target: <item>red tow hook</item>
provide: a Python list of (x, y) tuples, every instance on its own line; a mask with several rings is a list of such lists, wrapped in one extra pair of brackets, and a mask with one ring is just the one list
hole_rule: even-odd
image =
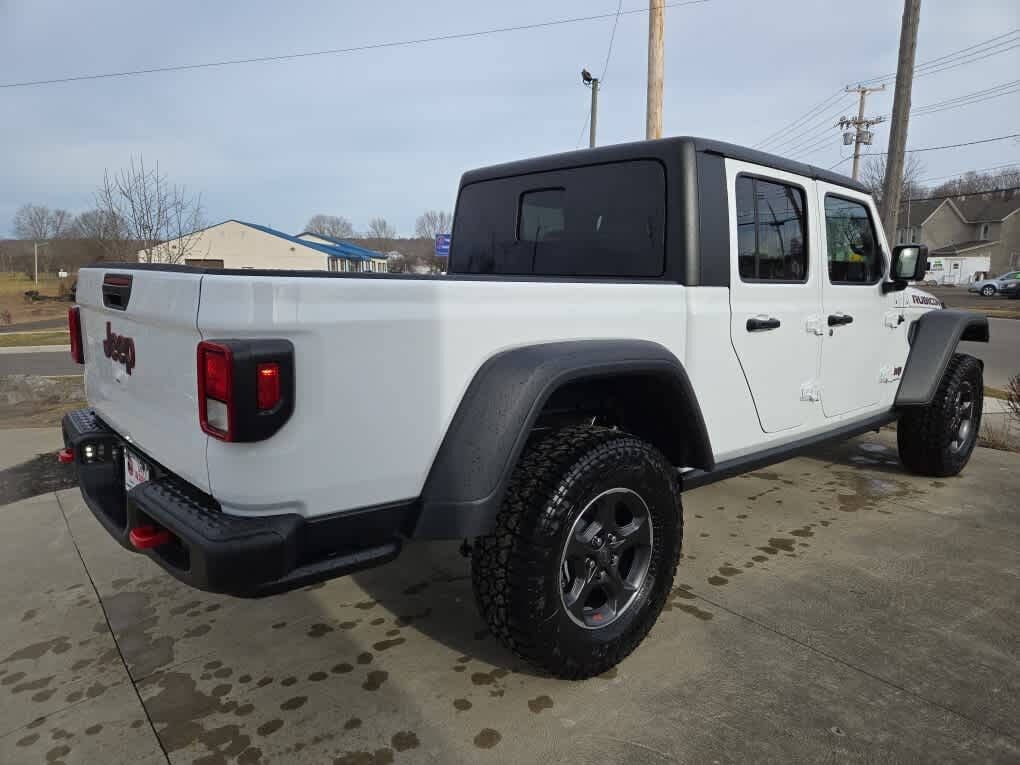
[(57, 453), (58, 461), (63, 464), (69, 464), (74, 462), (74, 451), (70, 448), (64, 448)]
[(134, 528), (130, 531), (129, 538), (132, 545), (137, 549), (141, 550), (154, 548), (171, 542), (171, 535), (169, 531), (155, 526), (146, 525)]

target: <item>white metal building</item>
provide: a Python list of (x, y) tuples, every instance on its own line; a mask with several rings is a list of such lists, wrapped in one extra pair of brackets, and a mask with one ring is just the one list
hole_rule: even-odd
[[(336, 240), (328, 240), (306, 232), (298, 237), (265, 226), (236, 220), (228, 220), (199, 231), (184, 243), (180, 240), (171, 240), (159, 246), (156, 260), (213, 268), (240, 269), (301, 270), (318, 270), (344, 272), (386, 272), (387, 255)], [(183, 245), (187, 251), (182, 259), (177, 253)], [(144, 252), (139, 252), (139, 259), (144, 261)]]

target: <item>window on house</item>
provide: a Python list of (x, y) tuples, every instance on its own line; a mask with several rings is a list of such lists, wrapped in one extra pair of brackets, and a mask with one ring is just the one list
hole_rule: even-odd
[(884, 263), (874, 226), (866, 206), (860, 202), (831, 195), (825, 195), (825, 211), (827, 250), (830, 282), (834, 284), (874, 284), (883, 276)]
[(736, 204), (738, 235), (738, 268), (741, 279), (745, 281), (765, 280), (803, 282), (807, 280), (808, 258), (806, 242), (805, 207), (805, 193), (799, 187), (747, 176), (738, 176), (736, 184)]

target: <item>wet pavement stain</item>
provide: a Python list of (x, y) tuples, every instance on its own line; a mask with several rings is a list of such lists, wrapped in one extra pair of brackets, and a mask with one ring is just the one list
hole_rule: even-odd
[(742, 573), (740, 570), (730, 565), (725, 565), (718, 568), (719, 574), (726, 577), (730, 577), (738, 575)]
[(0, 471), (0, 506), (42, 494), (72, 488), (78, 485), (74, 469), (70, 466), (59, 463), (54, 459), (53, 454), (41, 454), (25, 462)]
[(340, 629), (344, 630), (348, 630), (352, 629), (357, 626), (360, 622), (360, 620), (355, 620), (353, 621), (348, 621), (342, 622), (338, 625)]
[(533, 713), (540, 714), (543, 710), (550, 709), (554, 706), (553, 700), (547, 695), (541, 695), (528, 701), (529, 710)]
[(361, 719), (356, 717), (352, 717), (344, 723), (344, 729), (349, 731), (350, 730), (354, 730), (361, 727), (362, 723)]
[(293, 697), (287, 700), (280, 705), (280, 709), (286, 711), (292, 711), (304, 706), (308, 699), (306, 696), (296, 696), (298, 697)]
[[(72, 648), (69, 638), (61, 636), (22, 647), (0, 660), (0, 664), (6, 664), (26, 660), (37, 660), (48, 653), (63, 654)], [(3, 684), (10, 684), (12, 675), (3, 677)]]
[(188, 638), (192, 638), (199, 637), (206, 634), (211, 631), (211, 625), (204, 624), (202, 625), (198, 625), (188, 630), (184, 633), (183, 637)]
[(85, 729), (85, 734), (90, 736), (98, 734), (103, 728), (102, 724), (97, 724), (90, 726)]
[(28, 609), (22, 616), (21, 621), (25, 622), (33, 620), (39, 611), (36, 609)]
[(19, 684), (13, 687), (12, 692), (15, 694), (31, 690), (38, 690), (45, 687), (53, 678), (53, 676), (48, 676), (32, 681)]
[(307, 636), (313, 638), (319, 638), (334, 631), (334, 628), (326, 624), (316, 623), (311, 626), (307, 633)]
[(707, 579), (709, 584), (716, 586), (721, 586), (727, 584), (729, 580), (720, 576), (712, 576)]
[(355, 604), (355, 607), (362, 610), (368, 610), (373, 608), (377, 605), (377, 601), (371, 600), (373, 601), (358, 602), (360, 603)]
[(278, 718), (274, 718), (257, 727), (256, 731), (259, 736), (264, 737), (270, 736), (282, 728), (284, 724), (283, 720)]
[(103, 599), (103, 605), (123, 656), (134, 678), (146, 677), (162, 667), (172, 663), (174, 659), (173, 638), (167, 634), (157, 638), (150, 633), (158, 624), (158, 616), (148, 593), (140, 591), (123, 591)]
[(288, 676), (290, 677), (285, 678), (281, 681), (281, 685), (285, 687), (289, 687), (297, 683), (297, 678), (293, 676)]
[(30, 746), (36, 742), (40, 737), (38, 733), (33, 733), (25, 736), (17, 740), (16, 745), (20, 747), (26, 747)]
[(396, 646), (402, 645), (406, 642), (406, 638), (401, 637), (380, 641), (373, 644), (373, 649), (380, 652)]
[(468, 700), (464, 698), (458, 698), (453, 700), (452, 704), (457, 711), (466, 711), (472, 708), (472, 703)]
[(810, 524), (802, 528), (792, 530), (789, 532), (792, 536), (805, 538), (808, 537), (813, 537), (815, 533), (811, 530), (811, 526)]
[(388, 673), (380, 670), (374, 670), (369, 673), (365, 681), (362, 685), (363, 690), (374, 691), (378, 690), (388, 677)]
[(380, 748), (373, 752), (365, 751), (357, 751), (345, 753), (333, 760), (334, 765), (390, 765), (394, 760), (394, 754), (392, 749), (388, 748)]
[(501, 741), (502, 735), (497, 731), (490, 728), (483, 728), (474, 738), (474, 745), (479, 748), (486, 749), (490, 749), (496, 746)]
[(315, 682), (320, 682), (326, 679), (328, 676), (327, 672), (318, 671), (312, 673), (308, 676), (308, 680)]
[(508, 674), (508, 670), (501, 668), (497, 668), (488, 673), (472, 673), (471, 680), (473, 684), (478, 686), (485, 685), (489, 685), (504, 677)]
[(710, 620), (714, 618), (714, 614), (710, 612), (701, 609), (693, 605), (687, 604), (676, 604), (674, 608), (690, 614), (701, 620), (706, 621)]
[(330, 671), (335, 674), (345, 674), (350, 672), (353, 670), (353, 666), (351, 664), (344, 662), (333, 666)]
[(391, 746), (399, 753), (420, 747), (420, 743), (416, 733), (409, 731), (399, 731), (391, 737)]
[(385, 618), (379, 617), (370, 621), (369, 624), (373, 626), (378, 626), (386, 622)]
[(356, 660), (359, 665), (365, 665), (370, 664), (373, 660), (373, 654), (367, 652), (363, 652), (358, 655)]
[(72, 751), (68, 745), (60, 745), (49, 750), (46, 754), (46, 760), (50, 763), (54, 763), (60, 760)]

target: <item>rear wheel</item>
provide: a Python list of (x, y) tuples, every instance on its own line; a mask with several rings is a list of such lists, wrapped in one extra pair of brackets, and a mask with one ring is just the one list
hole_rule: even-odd
[(918, 474), (939, 477), (955, 475), (966, 465), (976, 444), (981, 422), (983, 399), (983, 373), (981, 363), (974, 357), (964, 354), (955, 354), (948, 365), (932, 402), (926, 407), (909, 411), (901, 417), (897, 426), (897, 439), (900, 458), (907, 469)]
[(987, 285), (981, 288), (981, 294), (986, 297), (994, 295), (996, 291), (995, 287), (991, 285)]
[(679, 555), (682, 527), (679, 489), (675, 469), (654, 447), (628, 434), (603, 427), (568, 427), (529, 445), (514, 473), (493, 534), (475, 540), (471, 571), (477, 603), (491, 630), (515, 653), (553, 675), (580, 680), (606, 671), (626, 657), (643, 640), (659, 615), (671, 587)]

